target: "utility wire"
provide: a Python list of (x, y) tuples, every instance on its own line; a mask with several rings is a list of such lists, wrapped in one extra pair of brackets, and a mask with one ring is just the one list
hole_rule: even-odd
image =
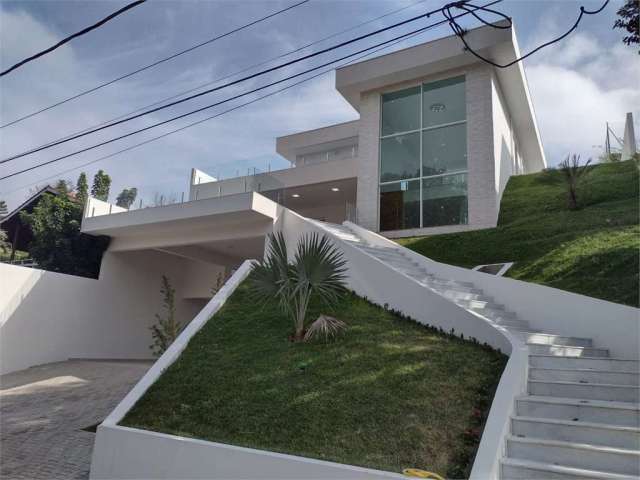
[(329, 52), (357, 42), (384, 32), (416, 21), (441, 11), (440, 8), (433, 10), (386, 27), (381, 28), (372, 32), (350, 39), (329, 47), (280, 64), (241, 78), (226, 83), (169, 103), (142, 112), (88, 131), (20, 153), (4, 159), (0, 161), (1, 164), (71, 141), (133, 120), (174, 106), (185, 102), (264, 75)]
[(504, 26), (495, 25), (481, 18), (477, 13), (469, 12), (484, 24), (496, 28), (500, 28), (507, 29), (512, 27), (512, 19), (500, 12), (482, 7), (478, 8), (473, 5), (466, 0), (446, 4), (442, 10), (443, 15), (447, 18), (450, 26), (455, 35), (463, 42), (465, 49), (479, 59), (495, 67), (503, 69), (520, 62), (544, 48), (560, 41), (576, 30), (585, 15), (594, 15), (600, 13), (608, 4), (610, 0), (605, 0), (604, 4), (599, 8), (595, 10), (586, 10), (584, 6), (580, 6), (580, 13), (573, 25), (563, 34), (547, 42), (540, 45), (526, 54), (521, 56), (510, 62), (505, 64), (500, 64), (489, 59), (476, 52), (468, 43), (465, 38), (466, 31), (455, 21), (455, 17), (451, 13), (451, 9), (456, 8), (468, 11), (468, 7), (473, 7), (480, 11), (496, 14), (509, 21), (508, 25)]
[(22, 121), (61, 105), (103, 88), (116, 82), (132, 76), (199, 48), (233, 34), (268, 19), (311, 1), (309, 0), (303, 0), (283, 9), (277, 11), (219, 35), (185, 49), (128, 73), (115, 78), (111, 80), (62, 100), (16, 119), (6, 124), (0, 125), (0, 128), (4, 128)]
[[(205, 118), (188, 124), (184, 126), (130, 146), (107, 155), (99, 157), (90, 161), (59, 172), (55, 174), (6, 192), (5, 193), (9, 194), (40, 183), (44, 182), (87, 166), (119, 155), (156, 141), (187, 129), (198, 125), (257, 102), (317, 78), (333, 71), (334, 68), (330, 68), (321, 72), (274, 91)], [(389, 48), (401, 42), (406, 41), (425, 32), (419, 32), (368, 53), (355, 58), (336, 67), (340, 68), (372, 55), (378, 52)]]
[[(339, 62), (401, 39), (406, 39), (407, 37), (421, 33), (431, 28), (447, 23), (448, 20), (445, 19), (418, 29), (379, 43), (342, 57), (285, 78), (237, 95), (232, 97), (198, 109), (148, 126), (85, 148), (21, 170), (1, 177), (0, 180), (4, 180), (35, 169), (43, 166), (48, 165), (113, 142), (151, 129), (188, 116), (213, 107), (241, 97), (281, 83), (327, 66)], [(459, 18), (469, 14), (469, 12), (463, 12), (453, 18)], [(489, 6), (501, 2), (501, 0), (495, 0), (486, 5)]]
[(134, 114), (144, 110), (180, 97), (211, 85), (215, 84), (243, 73), (270, 63), (281, 58), (288, 56), (330, 39), (351, 31), (399, 12), (411, 8), (428, 0), (420, 0), (411, 4), (388, 12), (372, 19), (301, 46), (282, 54), (280, 54), (269, 59), (249, 66), (235, 72), (201, 84), (184, 91), (143, 106), (100, 123), (74, 132), (67, 135), (48, 142), (42, 145), (49, 145), (58, 141), (63, 140), (80, 133), (83, 133)]
[(119, 15), (147, 1), (145, 0), (138, 0), (131, 3), (111, 14), (94, 24), (66, 37), (54, 45), (15, 64), (9, 68), (1, 72), (0, 73), (0, 77), (4, 76), (13, 71), (30, 62), (55, 50), (73, 39), (83, 35), (93, 30), (98, 28)]

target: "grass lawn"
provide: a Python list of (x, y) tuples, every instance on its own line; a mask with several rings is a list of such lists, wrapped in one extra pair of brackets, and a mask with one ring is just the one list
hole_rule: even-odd
[[(466, 477), (479, 439), (481, 427), (506, 361), (505, 356), (480, 345), (444, 334), (399, 317), (352, 294), (347, 295), (333, 314), (348, 324), (348, 330), (334, 342), (291, 343), (287, 338), (293, 327), (272, 302), (261, 308), (256, 307), (246, 284), (241, 285), (222, 309), (192, 340), (181, 356), (148, 391), (121, 423), (126, 426), (398, 472), (407, 467), (423, 468), (454, 478)], [(308, 318), (315, 318), (322, 311), (312, 304)]]
[(461, 233), (403, 239), (398, 242), (437, 261), (465, 267), (510, 261), (517, 262), (506, 274), (510, 277), (634, 306), (639, 306), (640, 237), (639, 216), (639, 180), (638, 169), (632, 161), (597, 165), (588, 175), (579, 189), (580, 210), (567, 210), (566, 184), (559, 170), (511, 177), (503, 196), (498, 228)]

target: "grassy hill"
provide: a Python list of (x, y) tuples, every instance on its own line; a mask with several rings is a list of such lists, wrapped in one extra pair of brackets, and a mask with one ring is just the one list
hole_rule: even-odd
[[(448, 478), (467, 478), (493, 396), (506, 362), (504, 355), (467, 340), (463, 340), (423, 326), (376, 306), (353, 294), (346, 295), (332, 313), (348, 324), (345, 333), (332, 342), (291, 343), (287, 338), (291, 332), (291, 321), (282, 314), (275, 299), (258, 307), (247, 283), (242, 283), (222, 308), (194, 337), (180, 357), (169, 367), (122, 421), (122, 425), (225, 443), (399, 472), (404, 468), (415, 467), (437, 472)], [(325, 310), (312, 303), (308, 317), (315, 318)]]
[(572, 211), (567, 208), (566, 183), (559, 170), (512, 177), (503, 195), (497, 228), (454, 234), (401, 239), (400, 243), (413, 250), (440, 262), (466, 267), (484, 264), (512, 261), (517, 263), (508, 271), (507, 276), (633, 306), (639, 306), (640, 235), (639, 218), (639, 177), (637, 165), (632, 161), (598, 165), (586, 176), (578, 191), (580, 209)]

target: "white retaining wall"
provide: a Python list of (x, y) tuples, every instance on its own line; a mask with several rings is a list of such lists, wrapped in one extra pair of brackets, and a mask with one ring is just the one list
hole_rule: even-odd
[[(640, 355), (640, 309), (536, 284), (488, 274), (437, 262), (406, 248), (405, 253), (436, 276), (461, 281), (472, 282), (486, 294), (491, 296), (499, 303), (503, 303), (521, 319), (529, 322), (533, 329), (541, 331), (551, 331), (559, 335), (592, 338), (596, 346), (601, 346), (610, 350), (611, 356), (628, 359), (638, 359)], [(399, 248), (398, 244), (381, 236), (366, 230), (350, 222), (344, 223), (375, 245)]]
[[(186, 280), (197, 276), (206, 287), (214, 284), (221, 267), (185, 259), (151, 250), (131, 252), (105, 252), (98, 280), (0, 263), (0, 375), (40, 364), (76, 358), (141, 359), (153, 357), (149, 346), (152, 342), (149, 326), (155, 322), (155, 313), (162, 313), (161, 276), (166, 273), (176, 290), (176, 315), (179, 320), (187, 322), (201, 309), (205, 300), (182, 300), (183, 295), (193, 297), (194, 291)], [(205, 297), (207, 292), (195, 292)]]
[(147, 431), (117, 425), (147, 390), (180, 355), (191, 339), (202, 327), (221, 308), (237, 287), (251, 271), (251, 261), (245, 261), (224, 286), (200, 312), (172, 345), (158, 360), (98, 428), (92, 458), (91, 479), (151, 478), (156, 479), (247, 479), (296, 479), (300, 478), (319, 479), (333, 478), (350, 479), (406, 478), (395, 474), (306, 458)]

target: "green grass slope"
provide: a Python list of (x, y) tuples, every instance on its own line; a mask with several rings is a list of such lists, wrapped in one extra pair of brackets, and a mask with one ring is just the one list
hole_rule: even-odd
[(508, 271), (507, 276), (611, 301), (635, 306), (639, 305), (640, 236), (639, 219), (639, 181), (638, 168), (633, 161), (598, 165), (586, 176), (578, 191), (580, 210), (571, 211), (567, 209), (566, 183), (559, 170), (511, 177), (503, 196), (498, 228), (454, 234), (402, 239), (399, 243), (437, 261), (470, 268), (476, 265), (512, 261), (517, 263)]
[[(122, 425), (214, 441), (399, 472), (402, 468), (415, 467), (435, 471), (450, 478), (467, 478), (482, 426), (506, 360), (504, 355), (472, 342), (453, 337), (402, 318), (351, 294), (345, 297), (333, 314), (348, 324), (346, 332), (333, 342), (292, 343), (286, 339), (292, 330), (291, 322), (281, 314), (274, 301), (261, 308), (256, 306), (246, 284), (242, 284), (225, 305), (191, 341), (181, 356), (145, 394), (123, 421)], [(321, 310), (312, 305), (308, 318), (316, 318)]]

